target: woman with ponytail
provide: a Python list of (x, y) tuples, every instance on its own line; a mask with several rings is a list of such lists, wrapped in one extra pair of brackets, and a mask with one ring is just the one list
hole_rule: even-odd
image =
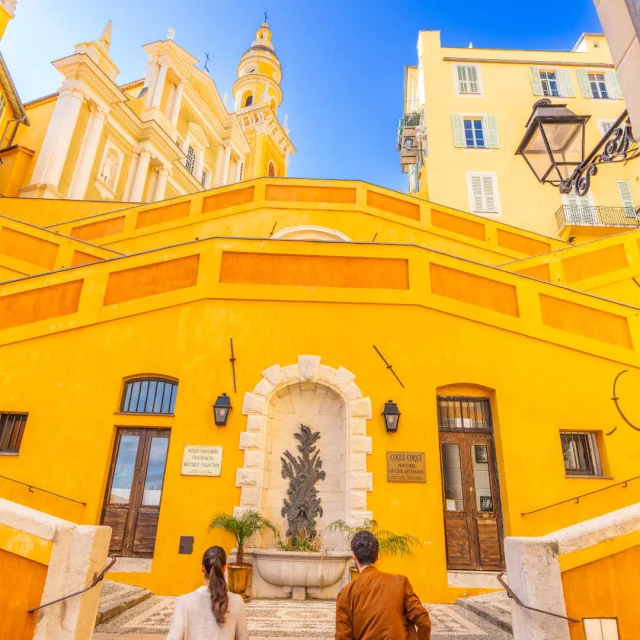
[(203, 554), (202, 569), (205, 585), (190, 593), (177, 599), (171, 627), (167, 640), (249, 640), (246, 612), (242, 597), (233, 593), (229, 593), (225, 579), (226, 564), (227, 558), (224, 550), (218, 546), (212, 546)]

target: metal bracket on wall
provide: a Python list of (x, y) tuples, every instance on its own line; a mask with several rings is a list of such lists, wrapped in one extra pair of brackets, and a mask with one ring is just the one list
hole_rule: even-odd
[[(618, 412), (624, 421), (633, 429), (640, 432), (640, 428), (636, 427), (626, 416), (622, 410), (619, 403), (619, 398), (617, 395), (617, 384), (620, 377), (624, 374), (628, 372), (628, 370), (622, 370), (615, 378), (613, 384), (613, 390), (612, 399)], [(605, 435), (610, 435), (614, 433), (616, 429), (615, 429)]]
[(387, 368), (393, 375), (401, 386), (401, 387), (405, 388), (404, 384), (402, 382), (396, 373), (393, 368), (393, 365), (389, 364), (388, 362), (380, 351), (376, 346), (377, 345), (373, 345), (373, 347), (385, 364)]
[(238, 392), (237, 391), (236, 384), (236, 378), (235, 363), (236, 359), (234, 353), (233, 339), (230, 337), (230, 360), (232, 371), (233, 381), (233, 385), (234, 393)]

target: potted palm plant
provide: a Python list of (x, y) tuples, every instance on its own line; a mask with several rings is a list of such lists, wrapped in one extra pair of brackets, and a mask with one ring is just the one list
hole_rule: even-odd
[(248, 511), (237, 517), (223, 513), (216, 514), (212, 519), (209, 526), (209, 530), (220, 529), (232, 534), (236, 540), (237, 549), (236, 562), (228, 565), (228, 580), (229, 590), (246, 598), (246, 594), (249, 582), (249, 572), (252, 565), (244, 563), (244, 545), (251, 537), (265, 529), (272, 531), (277, 537), (278, 533), (276, 527), (266, 518), (256, 511)]
[[(390, 531), (378, 529), (378, 523), (374, 520), (365, 520), (361, 526), (352, 527), (342, 520), (338, 520), (327, 526), (327, 531), (339, 531), (344, 533), (349, 544), (355, 535), (361, 531), (367, 531), (372, 533), (379, 542), (379, 553), (395, 556), (401, 556), (406, 555), (413, 556), (413, 547), (419, 544), (419, 539), (411, 534), (396, 534)], [(358, 574), (358, 569), (354, 566), (350, 566), (350, 575), (352, 580), (357, 578)]]

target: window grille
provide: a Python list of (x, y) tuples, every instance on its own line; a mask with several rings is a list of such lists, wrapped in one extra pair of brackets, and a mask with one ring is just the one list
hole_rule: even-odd
[(139, 378), (125, 382), (121, 405), (121, 412), (128, 413), (174, 414), (178, 386), (177, 382), (159, 378)]
[(194, 148), (190, 144), (187, 151), (186, 166), (187, 170), (192, 174), (194, 173), (195, 167), (196, 156)]
[(201, 183), (202, 187), (207, 188), (208, 174), (207, 172), (203, 170), (201, 181)]
[(593, 97), (594, 98), (606, 99), (609, 98), (605, 75), (597, 73), (589, 73), (588, 76), (589, 81)]
[(467, 148), (485, 148), (485, 135), (483, 125), (483, 121), (480, 119), (466, 119), (465, 117), (464, 123), (465, 144)]
[(540, 71), (540, 77), (544, 96), (553, 97), (559, 97), (560, 95), (557, 78), (556, 76), (556, 72), (546, 71)]
[(490, 402), (489, 398), (454, 396), (439, 396), (437, 400), (438, 408), (438, 424), (440, 430), (478, 431), (493, 432)]
[(570, 476), (576, 475), (585, 476), (601, 476), (603, 475), (597, 440), (597, 434), (594, 432), (561, 432), (561, 442), (566, 474)]
[(18, 453), (19, 451), (28, 415), (24, 413), (0, 413), (0, 452), (5, 453)]

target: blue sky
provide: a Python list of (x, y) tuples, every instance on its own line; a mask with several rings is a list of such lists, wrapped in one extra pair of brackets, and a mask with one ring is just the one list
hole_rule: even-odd
[(1, 48), (24, 102), (57, 90), (61, 78), (49, 62), (72, 53), (74, 43), (97, 38), (109, 19), (113, 19), (112, 57), (120, 70), (121, 83), (143, 77), (147, 65), (143, 44), (165, 38), (169, 26), (177, 29), (176, 42), (202, 61), (206, 51), (212, 57), (208, 67), (221, 93), (230, 92), (238, 60), (249, 45), (267, 7), (276, 50), (282, 62), (284, 99), (279, 115), (289, 114), (290, 134), (297, 151), (290, 164), (290, 176), (365, 180), (394, 189), (406, 190), (406, 177), (402, 175), (394, 148), (397, 123), (403, 107), (403, 66), (416, 63), (417, 32), (421, 29), (442, 30), (442, 45), (507, 48), (570, 49), (583, 31), (601, 31), (592, 0), (538, 0), (534, 3), (514, 0), (386, 0), (174, 0), (19, 0), (16, 18), (9, 26)]

